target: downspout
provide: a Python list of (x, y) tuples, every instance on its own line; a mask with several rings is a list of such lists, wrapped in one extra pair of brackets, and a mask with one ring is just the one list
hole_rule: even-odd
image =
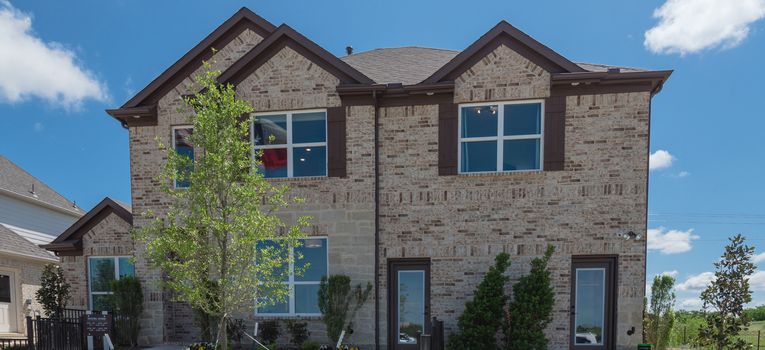
[(380, 322), (379, 318), (380, 312), (380, 293), (379, 289), (380, 281), (379, 274), (380, 268), (379, 245), (380, 247), (379, 231), (380, 205), (379, 194), (380, 190), (379, 179), (380, 178), (379, 165), (379, 102), (376, 90), (372, 90), (372, 94), (374, 109), (374, 145), (375, 149), (374, 166), (374, 181), (375, 185), (374, 192), (374, 213), (375, 217), (374, 230), (374, 237), (375, 243), (374, 250), (375, 258), (374, 256), (375, 306), (375, 349), (380, 350), (379, 340), (380, 336)]

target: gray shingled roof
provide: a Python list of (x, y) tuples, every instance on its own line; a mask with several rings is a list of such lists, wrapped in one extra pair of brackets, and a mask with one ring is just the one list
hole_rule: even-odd
[[(419, 83), (430, 76), (456, 56), (459, 51), (411, 46), (394, 48), (382, 48), (358, 53), (343, 57), (341, 59), (377, 83), (381, 84), (394, 83), (401, 83), (405, 85), (411, 85)], [(594, 72), (604, 72), (611, 68), (620, 68), (622, 72), (630, 72), (643, 71), (642, 69), (587, 63), (575, 63), (586, 70)]]
[(402, 83), (406, 85), (412, 85), (421, 82), (447, 63), (459, 53), (458, 51), (410, 46), (406, 47), (376, 49), (346, 56), (341, 59), (377, 83), (383, 84), (390, 83)]
[(4, 252), (14, 255), (22, 255), (30, 257), (52, 260), (56, 261), (56, 258), (49, 252), (37, 246), (1, 224), (0, 225), (0, 255)]
[[(0, 189), (11, 191), (18, 195), (24, 196), (34, 200), (38, 200), (45, 203), (82, 214), (85, 212), (82, 209), (75, 207), (73, 203), (68, 200), (51, 188), (0, 154)], [(34, 183), (34, 194), (30, 192)]]

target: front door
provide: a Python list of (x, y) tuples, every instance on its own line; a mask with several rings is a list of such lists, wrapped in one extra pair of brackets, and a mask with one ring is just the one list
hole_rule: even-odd
[(616, 278), (615, 271), (616, 259), (612, 257), (574, 257), (572, 263), (571, 317), (571, 349), (582, 350), (609, 350), (614, 349), (615, 343), (614, 325), (615, 317), (615, 302)]
[(389, 299), (389, 320), (388, 324), (389, 334), (388, 341), (389, 349), (398, 350), (405, 350), (418, 349), (418, 334), (423, 333), (430, 334), (430, 263), (428, 259), (401, 259), (389, 261), (388, 291)]
[(16, 331), (15, 287), (14, 275), (11, 273), (0, 271), (0, 333), (11, 333)]

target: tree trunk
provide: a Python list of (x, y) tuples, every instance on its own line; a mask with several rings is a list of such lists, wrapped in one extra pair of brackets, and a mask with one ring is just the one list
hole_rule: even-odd
[(219, 348), (218, 350), (228, 350), (227, 326), (227, 316), (224, 314), (221, 318), (218, 325), (218, 337), (217, 341)]

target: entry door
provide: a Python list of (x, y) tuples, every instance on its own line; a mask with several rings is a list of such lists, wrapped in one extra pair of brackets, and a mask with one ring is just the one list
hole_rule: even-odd
[(426, 259), (402, 259), (389, 262), (389, 282), (388, 286), (389, 304), (388, 323), (389, 335), (388, 339), (389, 349), (400, 350), (418, 349), (418, 334), (423, 333), (430, 334), (430, 262)]
[(13, 274), (4, 272), (0, 272), (0, 333), (10, 333), (16, 331), (16, 322), (15, 287), (14, 289), (15, 283)]
[(571, 344), (570, 348), (578, 350), (609, 350), (614, 349), (615, 343), (614, 327), (616, 303), (615, 294), (616, 280), (615, 269), (616, 261), (615, 257), (574, 257), (572, 265), (571, 318)]

